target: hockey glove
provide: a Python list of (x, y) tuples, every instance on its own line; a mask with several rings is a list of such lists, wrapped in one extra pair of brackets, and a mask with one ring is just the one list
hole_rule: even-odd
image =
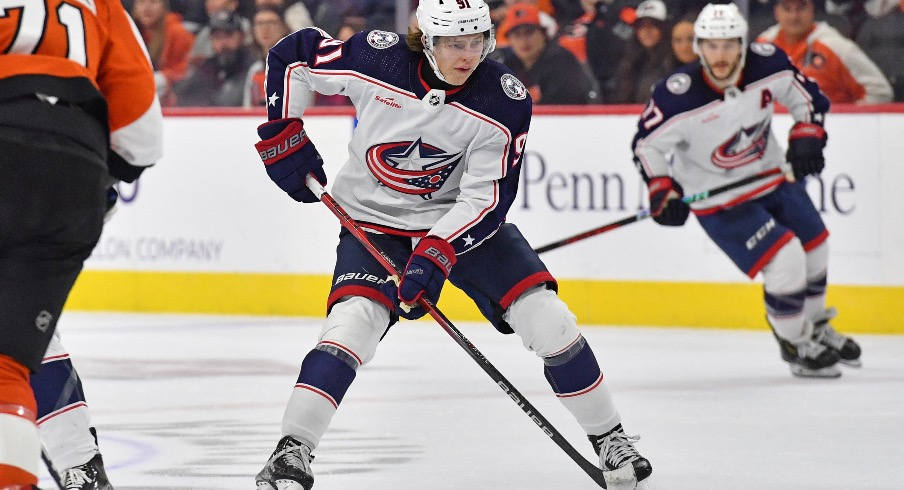
[(412, 305), (403, 303), (399, 297), (398, 292), (399, 279), (398, 276), (389, 276), (385, 282), (380, 285), (380, 289), (394, 304), (395, 313), (399, 316), (411, 320), (415, 320), (421, 318), (426, 314), (426, 310), (419, 305)]
[(648, 182), (649, 196), (651, 211), (651, 215), (658, 224), (666, 226), (682, 226), (686, 221), (690, 212), (690, 206), (682, 201), (683, 195), (683, 190), (677, 182), (670, 177), (655, 177)]
[(797, 122), (791, 129), (789, 136), (789, 143), (785, 159), (791, 164), (795, 180), (800, 181), (808, 175), (820, 173), (824, 167), (823, 149), (827, 141), (827, 134), (823, 127), (817, 124), (802, 122)]
[(321, 185), (326, 185), (327, 180), (323, 167), (323, 160), (304, 130), (302, 120), (298, 118), (287, 118), (270, 121), (259, 126), (258, 133), (262, 140), (255, 145), (270, 178), (284, 191), (296, 201), (308, 203), (319, 201), (318, 197), (307, 188), (305, 181), (307, 175), (312, 172)]
[[(427, 236), (420, 241), (409, 259), (402, 276), (397, 295), (398, 299), (409, 305), (414, 305), (422, 296), (434, 304), (438, 301), (444, 283), (457, 259), (453, 248), (446, 240), (433, 236)], [(398, 311), (399, 315), (410, 319), (412, 314), (419, 313), (418, 318), (426, 313), (422, 308), (416, 308), (410, 312)]]

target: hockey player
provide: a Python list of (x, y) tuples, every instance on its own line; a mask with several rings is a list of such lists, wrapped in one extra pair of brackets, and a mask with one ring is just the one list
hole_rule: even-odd
[[(827, 230), (801, 182), (808, 175), (820, 173), (824, 166), (823, 149), (827, 139), (822, 123), (830, 104), (814, 82), (799, 73), (781, 50), (770, 44), (747, 44), (747, 23), (734, 4), (706, 5), (694, 24), (694, 47), (701, 61), (684, 67), (658, 83), (640, 119), (633, 145), (635, 162), (648, 186), (652, 215), (660, 225), (682, 226), (691, 209), (680, 200), (685, 190), (693, 194), (743, 177), (784, 168), (785, 160), (790, 163), (796, 182), (789, 182), (781, 175), (693, 205), (693, 212), (710, 238), (750, 277), (763, 273), (766, 315), (779, 344), (782, 359), (790, 364), (793, 375), (834, 378), (841, 374), (835, 364), (840, 361), (859, 366), (860, 348), (851, 338), (838, 334), (829, 323), (836, 311), (825, 307), (828, 253)], [(796, 122), (790, 132), (787, 153), (783, 154), (770, 129), (775, 100), (786, 106)], [(670, 170), (669, 157), (672, 151), (677, 156)]]
[[(23, 0), (0, 7), (0, 489), (31, 489), (36, 483), (41, 450), (37, 420), (43, 409), (29, 385), (29, 377), (40, 369), (66, 298), (85, 261), (98, 241), (107, 207), (109, 186), (117, 180), (132, 181), (161, 154), (162, 117), (154, 89), (153, 71), (135, 27), (118, 1), (99, 0), (72, 2), (60, 0)], [(64, 482), (67, 489), (104, 489), (91, 472), (66, 472), (66, 468), (57, 468), (72, 478)], [(75, 438), (93, 438), (87, 426)], [(71, 461), (76, 467), (89, 461)]]
[(37, 424), (39, 428), (45, 461), (60, 486), (65, 489), (112, 490), (112, 486), (106, 474), (98, 444), (95, 430), (91, 425), (90, 413), (80, 379), (67, 351), (60, 341), (58, 330), (52, 337), (39, 371), (31, 376), (30, 383), (37, 402)]
[(262, 141), (256, 145), (271, 179), (298, 202), (318, 202), (318, 198), (304, 186), (308, 173), (327, 183), (321, 158), (304, 130), (302, 120), (307, 90), (349, 96), (357, 109), (358, 123), (349, 146), (350, 158), (339, 171), (332, 189), (335, 198), (397, 264), (406, 265), (399, 286), (385, 279), (386, 271), (349, 232), (340, 232), (332, 289), (327, 301), (328, 314), (317, 344), (306, 356), (282, 421), (282, 439), (256, 479), (258, 489), (309, 489), (313, 486), (312, 455), (360, 367), (372, 359), (382, 337), (400, 316), (413, 320), (426, 314), (420, 306), (406, 312), (399, 303), (414, 304), (421, 295), (436, 303), (446, 278), (467, 293), (500, 332), (519, 334), (524, 346), (542, 359), (545, 375), (559, 399), (587, 433), (598, 454), (609, 488), (642, 488), (653, 469), (634, 447), (635, 438), (626, 435), (594, 354), (576, 326), (576, 318), (556, 295), (556, 282), (515, 226), (504, 221), (515, 196), (531, 115), (531, 100), (523, 84), (502, 65), (484, 58), (495, 46), (488, 7), (483, 0), (458, 1), (422, 0), (416, 10), (417, 28), (404, 39), (395, 33), (376, 31), (358, 33), (343, 43), (314, 28), (303, 29), (281, 40), (269, 53), (267, 85), (269, 121), (257, 128)]

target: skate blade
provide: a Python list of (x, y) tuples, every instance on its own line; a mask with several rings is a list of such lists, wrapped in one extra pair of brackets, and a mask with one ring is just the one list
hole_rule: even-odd
[(306, 486), (294, 480), (282, 479), (278, 479), (274, 481), (277, 490), (309, 490), (313, 484), (313, 480), (310, 486)]
[(635, 490), (648, 488), (639, 486), (639, 483), (636, 479), (633, 466), (629, 463), (620, 468), (610, 471), (604, 471), (603, 474), (606, 484), (607, 490)]
[(853, 367), (858, 368), (862, 367), (862, 363), (860, 359), (856, 359), (848, 360), (840, 359), (839, 362), (849, 367)]
[(834, 365), (819, 369), (812, 369), (806, 368), (797, 364), (791, 364), (790, 367), (791, 372), (794, 376), (806, 378), (837, 378), (841, 376), (841, 371)]

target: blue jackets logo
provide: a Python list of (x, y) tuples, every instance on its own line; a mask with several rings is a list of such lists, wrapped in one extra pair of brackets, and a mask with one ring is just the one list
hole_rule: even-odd
[(382, 185), (405, 194), (418, 195), (427, 200), (432, 199), (432, 194), (441, 188), (449, 176), (462, 160), (463, 153), (449, 153), (439, 148), (425, 143), (419, 138), (418, 140), (378, 144), (369, 148), (366, 155), (366, 161), (369, 169)]

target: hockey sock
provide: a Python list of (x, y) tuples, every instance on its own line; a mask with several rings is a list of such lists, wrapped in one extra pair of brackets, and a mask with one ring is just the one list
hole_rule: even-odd
[(803, 313), (805, 295), (805, 291), (802, 290), (797, 292), (789, 294), (772, 294), (767, 291), (764, 294), (767, 313), (767, 317), (773, 329), (779, 337), (791, 341), (799, 339), (804, 331), (803, 325), (805, 320)]
[(804, 305), (804, 313), (806, 317), (811, 320), (824, 314), (826, 308), (825, 303), (827, 283), (827, 279), (825, 275), (814, 280), (808, 280)]
[(0, 355), (0, 488), (35, 485), (38, 481), (37, 475), (40, 458), (40, 441), (35, 421), (36, 403), (28, 382), (29, 370), (23, 365), (5, 355)]
[(45, 451), (55, 469), (60, 472), (87, 462), (99, 452), (96, 442), (90, 431), (91, 427), (90, 415), (80, 380), (68, 355), (64, 354), (45, 357), (40, 371), (31, 377), (31, 385), (37, 401), (37, 421)]
[(587, 434), (600, 434), (608, 432), (620, 422), (620, 418), (593, 352), (582, 336), (581, 338), (564, 351), (554, 356), (544, 358), (544, 372), (547, 380), (561, 402), (570, 411)]
[(829, 248), (828, 241), (823, 241), (818, 245), (806, 251), (806, 298), (804, 306), (804, 313), (808, 319), (812, 320), (824, 316), (826, 308), (825, 303), (825, 298), (827, 286), (827, 275), (829, 255)]
[(357, 361), (342, 350), (334, 350), (329, 345), (319, 344), (314, 350), (310, 351), (303, 361), (296, 385), (283, 418), (282, 430), (284, 435), (293, 435), (313, 449), (318, 445), (346, 392), (356, 376)]
[(800, 340), (805, 332), (804, 302), (807, 282), (807, 258), (804, 249), (799, 240), (795, 237), (781, 248), (762, 270), (764, 282), (764, 296), (767, 318), (774, 332), (781, 338), (791, 341)]

